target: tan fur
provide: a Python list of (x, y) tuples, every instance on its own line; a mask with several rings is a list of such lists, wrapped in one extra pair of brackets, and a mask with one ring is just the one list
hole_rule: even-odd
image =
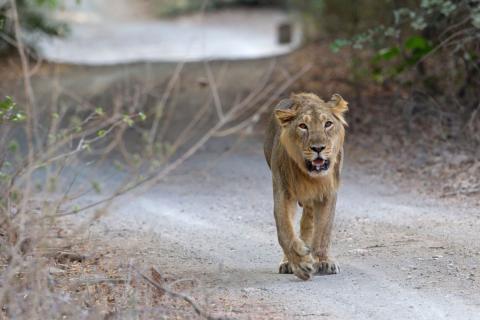
[[(328, 252), (335, 209), (336, 197), (343, 158), (343, 147), (346, 122), (343, 114), (348, 110), (347, 102), (337, 93), (327, 103), (312, 93), (293, 94), (290, 99), (282, 100), (275, 109), (266, 132), (264, 148), (266, 160), (271, 169), (274, 195), (274, 212), (277, 228), (278, 239), (285, 255), (280, 265), (280, 273), (293, 273), (305, 281), (314, 273), (330, 274), (339, 272), (338, 265), (329, 259)], [(306, 161), (312, 161), (319, 157), (331, 161), (328, 170), (312, 171), (307, 168)], [(303, 205), (300, 237), (295, 233), (293, 221), (297, 202)], [(313, 150), (318, 146), (322, 146), (321, 153)], [(326, 125), (327, 121), (332, 122), (331, 127)]]

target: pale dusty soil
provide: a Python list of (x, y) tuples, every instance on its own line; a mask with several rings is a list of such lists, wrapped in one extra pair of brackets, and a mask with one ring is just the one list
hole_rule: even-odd
[(341, 266), (341, 274), (315, 277), (312, 281), (303, 282), (290, 275), (276, 274), (281, 251), (277, 243), (273, 216), (270, 173), (264, 161), (259, 137), (249, 137), (235, 143), (230, 140), (213, 141), (201, 152), (181, 166), (167, 181), (143, 194), (119, 200), (111, 210), (111, 214), (97, 223), (90, 232), (92, 239), (99, 239), (97, 244), (121, 248), (120, 260), (134, 264), (143, 271), (153, 266), (164, 275), (195, 280), (195, 285), (187, 290), (201, 305), (214, 314), (226, 314), (235, 318), (264, 319), (480, 319), (480, 270), (479, 209), (467, 204), (448, 203), (418, 195), (417, 190), (400, 189), (384, 178), (367, 173), (353, 158), (347, 158), (338, 204), (332, 251)]

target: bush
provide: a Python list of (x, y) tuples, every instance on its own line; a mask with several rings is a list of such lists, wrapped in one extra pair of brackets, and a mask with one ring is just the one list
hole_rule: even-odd
[[(67, 25), (55, 22), (48, 18), (48, 11), (55, 8), (58, 4), (58, 0), (16, 0), (19, 20), (22, 29), (32, 33), (37, 32), (46, 34), (59, 36), (65, 34), (67, 31)], [(9, 1), (0, 1), (0, 52), (16, 46), (16, 43), (12, 13), (12, 10)]]
[[(409, 5), (401, 6), (392, 10), (385, 22), (349, 37), (340, 37), (333, 41), (331, 48), (335, 52), (345, 47), (351, 47), (355, 56), (360, 57), (351, 73), (356, 75), (355, 81), (369, 81), (392, 88), (399, 88), (409, 93), (410, 102), (404, 104), (408, 115), (420, 114), (437, 117), (437, 123), (443, 123), (438, 131), (441, 139), (463, 136), (466, 141), (480, 142), (478, 135), (474, 134), (479, 126), (478, 111), (480, 103), (480, 53), (480, 1), (476, 0), (423, 0)], [(443, 120), (439, 121), (439, 114)]]

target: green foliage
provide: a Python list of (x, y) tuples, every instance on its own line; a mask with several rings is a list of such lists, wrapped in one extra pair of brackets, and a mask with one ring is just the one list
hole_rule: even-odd
[[(61, 36), (67, 33), (68, 29), (66, 25), (64, 24), (52, 21), (48, 16), (48, 12), (59, 5), (59, 0), (17, 0), (16, 2), (20, 25), (25, 30), (32, 32), (38, 32), (56, 36)], [(13, 45), (15, 40), (14, 25), (12, 19), (12, 14), (9, 1), (0, 2), (0, 35), (4, 35), (0, 39), (0, 50), (8, 48)]]
[(374, 62), (387, 61), (389, 61), (395, 58), (400, 55), (401, 51), (400, 50), (397, 46), (392, 46), (394, 47), (389, 47), (378, 50), (373, 59)]
[(339, 38), (332, 42), (331, 48), (335, 53), (345, 47), (350, 47), (372, 53), (369, 61), (372, 79), (382, 82), (388, 79), (400, 79), (406, 75), (415, 76), (431, 88), (439, 86), (431, 84), (442, 82), (442, 78), (437, 79), (429, 74), (435, 72), (421, 66), (427, 58), (443, 50), (446, 54), (446, 58), (451, 66), (461, 65), (462, 67), (451, 70), (451, 79), (459, 79), (477, 75), (480, 65), (478, 58), (478, 41), (480, 41), (480, 1), (476, 0), (472, 1), (462, 0), (457, 1), (443, 0), (422, 0), (409, 7), (405, 6), (392, 10), (390, 23), (369, 28), (364, 32), (355, 34), (348, 38)]
[(99, 116), (103, 116), (105, 114), (103, 108), (99, 107), (95, 108), (95, 113)]
[(126, 114), (126, 115), (123, 116), (123, 122), (127, 124), (130, 127), (132, 127), (134, 123), (134, 121), (131, 116)]
[(404, 46), (405, 52), (409, 54), (407, 59), (406, 59), (409, 65), (412, 65), (416, 63), (425, 56), (433, 49), (431, 43), (424, 37), (419, 35), (415, 35), (406, 39)]
[(472, 25), (477, 28), (480, 29), (480, 6), (472, 10), (471, 15)]
[(14, 122), (12, 123), (24, 121), (26, 117), (24, 113), (20, 111), (17, 105), (13, 100), (11, 97), (7, 96), (4, 100), (0, 101), (0, 124), (2, 124), (8, 122)]
[(16, 153), (19, 149), (19, 143), (15, 140), (11, 140), (8, 144), (8, 151), (12, 153), (12, 154)]
[(141, 121), (145, 121), (147, 117), (146, 117), (145, 113), (141, 112), (139, 112), (138, 115)]
[(101, 194), (102, 192), (102, 191), (100, 183), (97, 181), (91, 181), (91, 183), (92, 189), (96, 192), (94, 193)]
[(106, 134), (107, 133), (106, 130), (102, 129), (98, 131), (97, 132), (97, 136), (100, 137), (104, 137)]

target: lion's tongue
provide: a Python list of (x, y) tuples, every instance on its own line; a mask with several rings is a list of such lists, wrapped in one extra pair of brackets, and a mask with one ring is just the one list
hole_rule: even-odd
[(318, 167), (323, 165), (325, 161), (326, 160), (322, 159), (319, 158), (314, 160), (313, 159), (312, 164), (317, 167)]

